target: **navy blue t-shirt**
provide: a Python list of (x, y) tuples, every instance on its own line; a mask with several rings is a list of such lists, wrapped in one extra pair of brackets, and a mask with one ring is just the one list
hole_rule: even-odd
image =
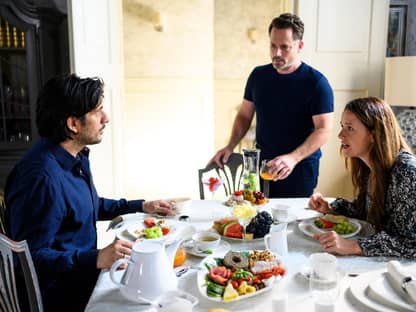
[[(327, 113), (333, 112), (333, 92), (326, 78), (318, 71), (303, 62), (297, 70), (289, 74), (279, 74), (271, 64), (256, 67), (249, 76), (245, 90), (244, 98), (254, 103), (256, 112), (256, 146), (261, 149), (262, 158), (270, 159), (282, 154), (290, 153), (297, 147), (302, 144), (314, 129), (312, 116)], [(322, 153), (318, 150), (307, 158), (318, 160)]]

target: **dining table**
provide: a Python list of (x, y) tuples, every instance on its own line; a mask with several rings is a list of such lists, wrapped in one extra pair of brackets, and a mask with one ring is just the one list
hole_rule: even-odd
[[(282, 279), (276, 281), (270, 290), (251, 297), (225, 303), (212, 301), (205, 295), (200, 293), (197, 281), (198, 267), (204, 258), (199, 255), (188, 254), (184, 265), (190, 269), (178, 279), (178, 288), (197, 298), (199, 303), (193, 307), (193, 312), (206, 312), (211, 308), (222, 308), (231, 311), (284, 311), (276, 308), (286, 302), (288, 311), (314, 311), (314, 299), (309, 288), (309, 282), (305, 271), (310, 265), (310, 254), (324, 252), (317, 240), (303, 230), (301, 226), (306, 221), (321, 215), (308, 207), (308, 198), (270, 198), (267, 203), (257, 208), (259, 212), (264, 210), (269, 212), (274, 205), (281, 204), (290, 206), (287, 230), (287, 239), (288, 251), (286, 255), (280, 257), (286, 272)], [(332, 311), (378, 311), (387, 312), (396, 310), (380, 304), (367, 298), (364, 293), (365, 282), (376, 274), (380, 275), (386, 271), (386, 263), (394, 258), (382, 257), (346, 256), (336, 255), (338, 270), (343, 273), (340, 282), (340, 293), (332, 307)], [(223, 200), (192, 200), (191, 204), (175, 217), (166, 220), (181, 225), (183, 239), (189, 238), (195, 231), (208, 230), (212, 229), (213, 221), (230, 215), (230, 207), (225, 206)], [(123, 311), (153, 311), (149, 305), (134, 302), (125, 298), (120, 291), (120, 287), (113, 283), (110, 277), (109, 270), (102, 270), (100, 274), (85, 311), (90, 312)], [(103, 246), (115, 239), (125, 239), (122, 235), (123, 228), (135, 222), (139, 222), (148, 215), (141, 213), (127, 215), (115, 228), (106, 231), (109, 223), (104, 221), (97, 224), (97, 233), (99, 240)], [(229, 239), (222, 237), (232, 251), (260, 250), (265, 249), (264, 239), (246, 240)], [(416, 261), (395, 258), (404, 266), (416, 270)], [(358, 236), (366, 236), (372, 231), (364, 226)], [(122, 275), (125, 270), (121, 270), (116, 273)]]

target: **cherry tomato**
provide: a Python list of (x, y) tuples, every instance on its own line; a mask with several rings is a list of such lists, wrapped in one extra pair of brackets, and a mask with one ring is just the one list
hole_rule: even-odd
[(163, 227), (161, 228), (162, 230), (163, 235), (167, 235), (170, 231), (171, 230), (167, 227)]

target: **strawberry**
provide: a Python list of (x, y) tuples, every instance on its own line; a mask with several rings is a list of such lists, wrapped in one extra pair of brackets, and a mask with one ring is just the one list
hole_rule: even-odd
[(144, 221), (143, 220), (145, 226), (149, 228), (155, 226), (156, 222), (157, 221), (153, 218), (145, 218)]

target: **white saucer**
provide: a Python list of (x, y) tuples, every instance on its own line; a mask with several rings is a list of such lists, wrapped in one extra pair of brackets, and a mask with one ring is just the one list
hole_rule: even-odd
[(186, 252), (191, 255), (198, 257), (206, 257), (210, 255), (217, 254), (225, 254), (231, 247), (229, 243), (223, 240), (221, 240), (219, 244), (216, 248), (212, 250), (212, 253), (206, 253), (202, 251), (201, 251), (191, 244), (187, 245), (186, 246), (186, 241), (185, 244), (181, 247), (185, 248)]
[[(309, 281), (312, 268), (308, 266), (305, 266), (296, 274), (304, 280), (307, 281)], [(337, 272), (339, 279), (342, 279), (346, 274), (346, 272), (340, 268), (337, 268)]]

